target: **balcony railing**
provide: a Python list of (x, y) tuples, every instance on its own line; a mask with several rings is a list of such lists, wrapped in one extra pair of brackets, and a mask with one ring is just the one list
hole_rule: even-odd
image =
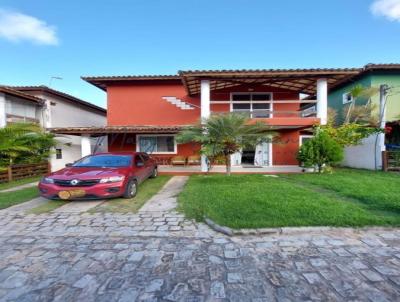
[[(241, 113), (251, 118), (307, 118), (316, 117), (317, 114), (316, 107), (317, 100), (272, 100), (270, 101), (263, 101), (262, 104), (269, 104), (269, 106), (263, 106), (272, 108), (279, 107), (275, 104), (300, 104), (298, 105), (307, 104), (307, 105), (312, 104), (314, 105), (303, 110), (281, 110), (259, 109), (233, 109), (232, 112)], [(211, 104), (250, 104), (246, 101), (237, 101), (233, 102), (229, 101), (211, 101)], [(260, 104), (260, 102), (254, 102), (251, 104)], [(213, 112), (210, 114), (217, 114), (221, 112)]]

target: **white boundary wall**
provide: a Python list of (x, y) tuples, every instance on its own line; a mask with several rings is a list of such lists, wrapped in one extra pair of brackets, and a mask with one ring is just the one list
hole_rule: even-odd
[(375, 170), (375, 153), (376, 155), (376, 164), (378, 169), (382, 169), (382, 157), (379, 144), (379, 138), (375, 147), (375, 144), (377, 137), (376, 133), (364, 139), (361, 145), (346, 147), (344, 151), (344, 159), (342, 163), (343, 166), (354, 168), (360, 168), (364, 169)]

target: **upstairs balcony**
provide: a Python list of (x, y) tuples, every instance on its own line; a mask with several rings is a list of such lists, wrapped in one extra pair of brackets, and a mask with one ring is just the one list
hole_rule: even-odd
[[(270, 93), (262, 92), (229, 92), (229, 100), (224, 99), (210, 100), (210, 113), (211, 115), (223, 112), (234, 112), (243, 114), (255, 121), (263, 121), (268, 124), (275, 126), (293, 126), (297, 125), (301, 127), (320, 123), (320, 118), (318, 117), (316, 108), (317, 100), (310, 100), (312, 99), (302, 100), (298, 99), (298, 95), (288, 92), (279, 93), (275, 91)], [(211, 97), (215, 97), (215, 93), (211, 93)], [(297, 99), (291, 99), (287, 97), (293, 97), (297, 97)]]
[[(262, 120), (271, 125), (278, 127), (297, 127), (308, 126), (318, 123), (327, 124), (327, 106), (328, 86), (334, 86), (339, 84), (348, 77), (358, 73), (358, 69), (259, 69), (255, 70), (202, 70), (184, 71), (178, 72), (189, 96), (200, 95), (201, 118), (208, 118), (212, 113), (221, 112), (243, 112), (251, 117), (254, 121)], [(213, 98), (215, 94), (222, 91), (244, 91), (247, 95), (252, 93), (255, 97), (242, 96), (220, 99)], [(264, 93), (260, 95), (257, 91), (269, 92), (285, 91), (295, 96), (291, 98), (277, 96), (273, 93), (268, 96)], [(298, 98), (301, 93), (310, 96), (315, 100), (302, 100)], [(306, 110), (302, 110), (304, 103), (308, 105)]]

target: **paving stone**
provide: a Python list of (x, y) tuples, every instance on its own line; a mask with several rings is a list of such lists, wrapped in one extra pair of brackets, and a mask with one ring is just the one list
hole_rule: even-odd
[(28, 280), (29, 279), (28, 274), (25, 273), (20, 271), (16, 271), (4, 281), (2, 283), (0, 286), (0, 287), (5, 288), (10, 288), (8, 289), (17, 288), (23, 286)]
[(181, 301), (184, 296), (188, 288), (187, 284), (183, 283), (180, 283), (176, 284), (172, 291), (167, 295), (163, 297), (165, 300), (172, 301)]
[(240, 273), (227, 273), (227, 279), (228, 283), (243, 283), (243, 281), (242, 274)]
[(82, 289), (88, 286), (95, 281), (95, 278), (91, 275), (87, 274), (81, 278), (73, 284), (73, 287), (81, 288)]
[(373, 271), (369, 270), (361, 270), (360, 273), (365, 276), (368, 280), (374, 282), (383, 281), (384, 279), (377, 273)]
[(153, 292), (160, 291), (164, 283), (164, 280), (162, 279), (153, 279), (155, 280), (151, 280), (147, 286), (146, 285), (145, 292), (150, 293), (148, 292)]
[(137, 252), (139, 251), (131, 253), (128, 259), (128, 261), (140, 262), (139, 261), (144, 257), (144, 253), (142, 252)]
[(307, 281), (311, 284), (315, 284), (321, 282), (321, 277), (316, 273), (303, 273), (303, 275)]
[(131, 302), (136, 301), (137, 297), (138, 297), (139, 291), (135, 288), (127, 288), (129, 289), (124, 289), (121, 294), (119, 300), (118, 298), (118, 302)]
[(322, 259), (312, 259), (314, 258), (310, 259), (310, 262), (312, 266), (317, 267), (324, 267), (328, 265), (326, 261)]
[(210, 292), (211, 296), (218, 299), (222, 299), (226, 297), (225, 292), (224, 284), (222, 282), (218, 281), (213, 281), (211, 284)]

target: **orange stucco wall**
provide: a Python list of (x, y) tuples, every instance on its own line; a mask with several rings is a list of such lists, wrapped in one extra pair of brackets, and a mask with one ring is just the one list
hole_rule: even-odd
[[(194, 110), (183, 110), (161, 98), (167, 96), (173, 96), (200, 107), (200, 95), (189, 97), (180, 81), (170, 81), (154, 81), (148, 82), (144, 81), (133, 84), (115, 84), (107, 87), (108, 108), (107, 119), (109, 126), (132, 125), (183, 125), (192, 124), (198, 121), (200, 117), (200, 109), (196, 107)], [(273, 100), (294, 100), (298, 99), (298, 94), (281, 89), (271, 87), (256, 85), (242, 85), (240, 86), (211, 92), (211, 100), (216, 101), (230, 101), (230, 92), (249, 92), (249, 90), (260, 92), (273, 92)], [(295, 111), (299, 109), (299, 104), (274, 104), (273, 111)], [(228, 112), (230, 108), (229, 104), (211, 104), (211, 112)], [(274, 117), (280, 118), (285, 117), (295, 117), (286, 113), (274, 113)]]
[(299, 147), (299, 130), (294, 131), (282, 130), (278, 132), (279, 136), (276, 137), (277, 142), (274, 143), (272, 147), (273, 151), (272, 150), (273, 156), (273, 165), (297, 165), (298, 163), (296, 158)]
[(151, 81), (151, 83), (146, 82), (138, 83), (134, 85), (112, 85), (107, 88), (107, 95), (108, 111), (107, 120), (109, 126), (130, 125), (184, 125), (191, 124), (197, 121), (200, 116), (200, 110), (197, 108), (193, 110), (183, 110), (167, 102), (161, 97), (169, 96), (173, 96), (188, 102), (199, 106), (199, 99), (186, 96), (185, 90), (180, 81), (167, 81), (159, 82)]

